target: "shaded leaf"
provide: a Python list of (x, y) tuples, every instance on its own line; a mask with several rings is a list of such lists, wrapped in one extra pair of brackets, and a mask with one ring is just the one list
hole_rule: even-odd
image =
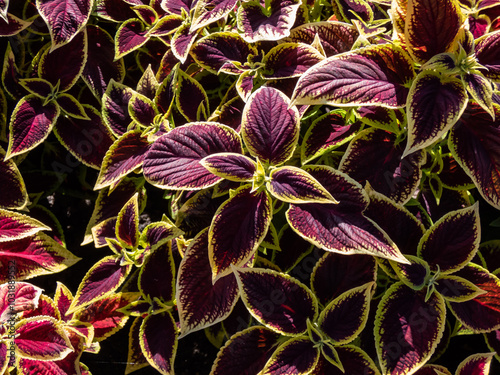
[(261, 373), (266, 375), (283, 374), (290, 375), (309, 374), (315, 367), (318, 361), (320, 355), (319, 351), (309, 339), (305, 337), (301, 337), (297, 338), (294, 338), (284, 343), (278, 347), (266, 364)]

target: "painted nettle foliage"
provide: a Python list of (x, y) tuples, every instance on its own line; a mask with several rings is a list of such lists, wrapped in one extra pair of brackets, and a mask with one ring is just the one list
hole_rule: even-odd
[[(500, 11), (499, 0), (0, 0), (1, 85), (0, 105), (0, 375), (82, 375), (110, 373), (97, 364), (115, 361), (125, 374), (296, 375), (486, 375), (500, 372)], [(196, 351), (206, 353), (196, 369), (184, 359)], [(116, 356), (103, 356), (107, 344)]]

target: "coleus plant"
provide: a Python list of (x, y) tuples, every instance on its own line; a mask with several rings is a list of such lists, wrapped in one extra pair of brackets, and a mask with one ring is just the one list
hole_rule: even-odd
[[(486, 374), (498, 372), (500, 343), (500, 240), (496, 231), (500, 217), (500, 117), (500, 2), (496, 0), (338, 0), (326, 1), (151, 0), (0, 0), (0, 41), (4, 49), (0, 96), (0, 316), (0, 374), (97, 374), (101, 369), (90, 365), (102, 346), (123, 344), (116, 333), (126, 326), (129, 344), (122, 347), (125, 374), (150, 366), (158, 373), (265, 374)], [(206, 354), (203, 364), (184, 360), (189, 339), (203, 343), (186, 356), (201, 350)], [(480, 345), (474, 352), (455, 343), (464, 337)], [(82, 277), (60, 282), (69, 266)], [(40, 286), (23, 281), (40, 276)], [(90, 217), (73, 214), (84, 206)], [(80, 244), (97, 250), (78, 250)]]

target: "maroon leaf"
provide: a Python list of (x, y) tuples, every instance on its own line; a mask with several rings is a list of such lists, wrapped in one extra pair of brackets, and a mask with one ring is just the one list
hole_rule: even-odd
[[(424, 63), (435, 55), (443, 52), (447, 52), (453, 47), (453, 43), (459, 30), (462, 26), (464, 18), (457, 2), (450, 0), (446, 0), (438, 4), (431, 0), (426, 0), (422, 1), (408, 1), (408, 7), (405, 25), (405, 40), (408, 46), (408, 50), (418, 63)], [(443, 32), (442, 32), (435, 27), (439, 24), (443, 26)]]
[(179, 189), (196, 190), (214, 185), (222, 179), (214, 175), (201, 165), (200, 161), (206, 156), (221, 152), (228, 152), (241, 153), (241, 142), (238, 135), (233, 129), (217, 123), (207, 122), (199, 122), (185, 125), (174, 129), (156, 140), (146, 155), (143, 166), (145, 178), (152, 184), (161, 188), (179, 190)]
[(307, 320), (314, 321), (318, 313), (318, 306), (317, 301), (312, 292), (303, 284), (288, 275), (267, 269), (238, 269), (234, 268), (243, 301), (252, 315), (260, 322), (276, 332), (291, 336), (297, 336), (306, 332), (307, 328)]
[(346, 254), (368, 254), (382, 257), (405, 263), (407, 262), (395, 245), (388, 237), (374, 222), (361, 214), (367, 204), (367, 198), (360, 185), (344, 174), (334, 170), (333, 168), (317, 166), (305, 169), (314, 177), (338, 200), (339, 204), (314, 203), (297, 205), (291, 204), (286, 214), (288, 223), (299, 235), (315, 245), (326, 250)]
[(184, 63), (188, 57), (191, 47), (195, 40), (198, 34), (198, 31), (190, 31), (190, 25), (187, 23), (181, 25), (176, 31), (171, 41), (171, 45), (172, 51), (175, 57), (182, 63)]
[(373, 375), (381, 375), (377, 367), (371, 358), (362, 350), (359, 347), (351, 345), (335, 346), (339, 360), (343, 367), (343, 371), (323, 357), (320, 358), (316, 367), (310, 375), (321, 375), (325, 374), (332, 375), (354, 374)]
[(244, 31), (242, 37), (249, 43), (260, 41), (272, 41), (281, 39), (288, 36), (295, 20), (298, 9), (301, 3), (296, 0), (272, 0), (265, 9), (257, 2), (243, 2), (238, 9), (237, 19), (238, 23), (238, 28)]
[(105, 123), (114, 135), (118, 137), (123, 135), (127, 130), (129, 125), (132, 120), (128, 110), (128, 104), (134, 93), (132, 89), (111, 79), (108, 85), (105, 93), (102, 99), (102, 116)]
[(463, 302), (449, 302), (450, 309), (460, 322), (475, 333), (492, 331), (500, 328), (500, 280), (494, 275), (490, 273), (485, 269), (472, 263), (470, 263), (454, 274), (471, 282), (486, 293), (480, 295), (471, 300)]
[(299, 79), (292, 97), (292, 102), (296, 104), (328, 104), (345, 106), (362, 105), (379, 105), (394, 108), (405, 106), (408, 93), (408, 85), (414, 77), (415, 73), (410, 58), (403, 49), (390, 44), (373, 46), (354, 52), (331, 57), (317, 64), (304, 73)]
[(336, 253), (326, 252), (316, 265), (311, 276), (311, 288), (318, 299), (319, 303), (325, 306), (332, 300), (338, 297), (343, 293), (349, 290), (376, 280), (376, 262), (374, 257), (363, 255), (356, 255), (344, 256)]
[(456, 375), (488, 375), (490, 372), (490, 368), (493, 357), (496, 353), (483, 353), (479, 354), (475, 354), (468, 357), (458, 365)]
[(105, 126), (98, 110), (84, 103), (83, 108), (88, 119), (78, 119), (61, 116), (56, 123), (54, 127), (54, 133), (62, 144), (80, 161), (86, 165), (99, 169), (107, 151), (113, 143), (114, 139), (111, 133)]
[(468, 96), (461, 80), (454, 77), (442, 77), (439, 73), (429, 70), (425, 70), (419, 74), (413, 82), (408, 98), (407, 114), (408, 120), (408, 134), (406, 148), (402, 156), (407, 156), (415, 151), (420, 150), (434, 143), (443, 135), (458, 121), (466, 107), (468, 102)]
[(33, 22), (23, 20), (9, 13), (5, 13), (5, 16), (1, 15), (0, 24), (0, 36), (6, 37), (13, 36), (19, 33), (23, 30), (30, 26)]
[(298, 77), (309, 68), (323, 60), (324, 56), (320, 52), (310, 45), (301, 43), (282, 43), (270, 50), (265, 56), (263, 60), (264, 67), (263, 78), (285, 78)]
[(398, 144), (396, 135), (380, 129), (370, 128), (357, 134), (350, 144), (340, 163), (339, 170), (345, 173), (362, 184), (368, 181), (374, 190), (385, 195), (398, 203), (406, 203), (411, 197), (413, 193), (418, 186), (422, 175), (421, 166), (425, 161), (425, 153), (421, 151), (416, 152), (403, 158), (403, 148)]
[(125, 133), (112, 144), (107, 151), (102, 164), (100, 172), (95, 185), (94, 189), (100, 189), (114, 184), (128, 174), (142, 166), (147, 152), (150, 148), (150, 144), (147, 139), (147, 137), (143, 137), (141, 130), (131, 130)]
[(121, 265), (120, 258), (115, 255), (105, 257), (99, 261), (87, 272), (79, 286), (75, 297), (70, 307), (69, 312), (74, 312), (83, 308), (99, 300), (112, 294), (122, 283), (131, 270), (131, 265)]
[(192, 77), (180, 70), (178, 70), (177, 80), (175, 92), (176, 92), (176, 102), (177, 108), (186, 119), (188, 121), (202, 121), (208, 119), (209, 105), (208, 97), (202, 85)]
[(419, 244), (418, 253), (430, 266), (432, 270), (447, 274), (455, 271), (461, 268), (471, 261), (479, 248), (480, 236), (479, 215), (478, 210), (479, 206), (476, 204), (461, 210), (449, 212), (439, 220), (430, 228), (426, 231)]
[(218, 153), (220, 154), (209, 155), (199, 162), (212, 173), (223, 178), (233, 181), (242, 181), (240, 182), (248, 181), (252, 179), (257, 169), (256, 163), (251, 159), (243, 155), (234, 153)]
[(198, 0), (196, 4), (192, 18), (191, 31), (197, 30), (221, 19), (228, 15), (234, 8), (237, 3), (237, 0)]
[(480, 193), (488, 203), (497, 208), (500, 208), (500, 190), (498, 182), (500, 178), (500, 157), (498, 154), (498, 149), (500, 122), (500, 108), (494, 105), (495, 113), (495, 121), (492, 121), (488, 113), (479, 107), (474, 105), (469, 108), (451, 131), (449, 136), (448, 145), (455, 159), (473, 181)]
[[(43, 53), (38, 64), (38, 73), (39, 77), (44, 79), (51, 83), (54, 87), (58, 86), (60, 92), (70, 89), (76, 82), (80, 76), (86, 64), (88, 43), (87, 32), (84, 30), (76, 35), (70, 42), (62, 47), (58, 47), (57, 50), (47, 48)], [(76, 1), (74, 0), (63, 0), (62, 4), (68, 1)], [(58, 0), (45, 0), (54, 3)], [(78, 0), (77, 1), (85, 2), (89, 0)]]
[(231, 273), (231, 265), (241, 267), (250, 260), (267, 233), (272, 217), (271, 201), (266, 192), (251, 192), (250, 187), (241, 187), (231, 197), (219, 207), (213, 218), (208, 237), (209, 245), (209, 257), (214, 280)]
[[(114, 41), (107, 31), (95, 25), (89, 25), (86, 27), (88, 38), (88, 57), (82, 74), (82, 78), (93, 93), (98, 98), (102, 98), (111, 79), (117, 82), (121, 82), (125, 74), (125, 67), (122, 59), (114, 60)], [(124, 8), (121, 4), (118, 8)]]
[(303, 165), (314, 159), (340, 146), (349, 141), (354, 137), (355, 133), (359, 126), (347, 123), (345, 117), (345, 112), (340, 110), (335, 110), (316, 118), (306, 132), (303, 139), (301, 147), (301, 158)]
[(85, 308), (75, 312), (74, 319), (84, 323), (90, 323), (94, 328), (94, 340), (98, 342), (103, 340), (120, 330), (126, 323), (129, 317), (119, 311), (123, 308), (139, 298), (139, 293), (113, 293), (105, 297), (94, 302)]
[[(384, 374), (389, 373), (394, 375), (401, 374), (407, 374), (415, 371), (423, 365), (433, 354), (443, 334), (445, 326), (445, 304), (443, 298), (437, 293), (431, 294), (426, 302), (425, 290), (417, 292), (399, 282), (392, 285), (386, 292), (379, 303), (375, 320), (375, 338), (378, 357)], [(389, 311), (398, 310), (398, 314), (390, 314)]]
[(199, 65), (215, 74), (222, 72), (229, 74), (238, 74), (247, 69), (242, 65), (246, 63), (250, 55), (256, 55), (257, 51), (238, 34), (233, 32), (216, 32), (208, 35), (197, 41), (193, 46), (191, 50), (192, 56)]
[(144, 45), (149, 39), (148, 31), (142, 21), (138, 19), (129, 19), (122, 23), (115, 36), (115, 60), (119, 59)]
[(115, 235), (117, 239), (126, 247), (133, 250), (137, 248), (139, 240), (139, 207), (138, 194), (135, 194), (122, 208), (119, 213), (117, 218)]
[(475, 51), (475, 55), (479, 63), (487, 69), (487, 70), (482, 71), (483, 75), (487, 78), (495, 81), (496, 82), (500, 81), (500, 56), (498, 52), (498, 47), (500, 43), (500, 31), (497, 31), (489, 33), (483, 37), (479, 38), (476, 42)]
[(54, 50), (70, 42), (86, 24), (92, 11), (94, 0), (37, 0), (36, 5), (43, 19), (48, 25), (52, 41), (52, 45), (51, 50)]
[(147, 316), (144, 320), (140, 328), (139, 339), (142, 351), (145, 357), (152, 366), (163, 374), (168, 374), (173, 373), (173, 367), (177, 346), (178, 329), (176, 324), (169, 312), (165, 312), (160, 314)]
[(303, 24), (292, 29), (289, 37), (282, 39), (286, 42), (298, 42), (312, 45), (317, 34), (327, 57), (350, 51), (359, 34), (354, 26), (346, 23), (333, 21), (324, 21), (322, 22), (315, 22)]
[(29, 95), (21, 99), (17, 104), (11, 118), (10, 129), (9, 146), (7, 152), (6, 159), (29, 151), (44, 141), (49, 134), (56, 120), (59, 116), (60, 110), (58, 106), (53, 101), (45, 105), (43, 100), (33, 95)]
[(242, 127), (241, 130), (242, 137), (251, 155), (258, 158), (262, 162), (268, 163), (272, 165), (277, 165), (282, 163), (289, 159), (292, 155), (298, 140), (299, 132), (299, 114), (296, 107), (290, 107), (290, 101), (284, 94), (274, 88), (262, 87), (253, 93), (247, 102), (243, 111)]
[(396, 244), (403, 254), (417, 255), (417, 250), (418, 244), (425, 231), (425, 229), (421, 222), (403, 206), (394, 202), (394, 201), (381, 194), (374, 191), (371, 187), (365, 188), (368, 193), (370, 200), (368, 207), (363, 213), (379, 225), (389, 236)]
[(174, 299), (175, 289), (175, 266), (170, 243), (164, 243), (153, 250), (145, 261), (140, 270), (138, 284), (141, 291), (151, 304), (154, 298), (156, 298), (163, 302), (169, 302)]
[(309, 374), (315, 367), (318, 361), (320, 354), (319, 349), (308, 338), (302, 337), (289, 340), (278, 347), (266, 364), (262, 372), (266, 374), (274, 375), (281, 374), (291, 375), (294, 374)]
[(182, 336), (215, 324), (225, 319), (231, 312), (239, 297), (238, 289), (234, 274), (219, 278), (216, 282), (212, 284), (212, 270), (209, 263), (208, 242), (208, 228), (197, 235), (188, 248), (180, 265), (177, 279), (176, 294)]
[(128, 104), (129, 113), (133, 120), (144, 127), (148, 127), (155, 122), (155, 116), (158, 114), (155, 108), (153, 101), (142, 94), (136, 93), (131, 98)]
[(221, 348), (214, 363), (212, 370), (212, 375), (230, 375), (234, 374), (249, 375), (254, 375), (260, 372), (278, 345), (279, 334), (265, 327), (258, 326), (249, 328), (239, 332), (232, 336), (225, 346)]

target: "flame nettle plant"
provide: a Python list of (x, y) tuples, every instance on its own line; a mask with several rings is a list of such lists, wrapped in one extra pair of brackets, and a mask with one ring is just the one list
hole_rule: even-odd
[(0, 375), (174, 374), (247, 375), (493, 375), (500, 371), (500, 0), (0, 0), (1, 89), (0, 95)]

